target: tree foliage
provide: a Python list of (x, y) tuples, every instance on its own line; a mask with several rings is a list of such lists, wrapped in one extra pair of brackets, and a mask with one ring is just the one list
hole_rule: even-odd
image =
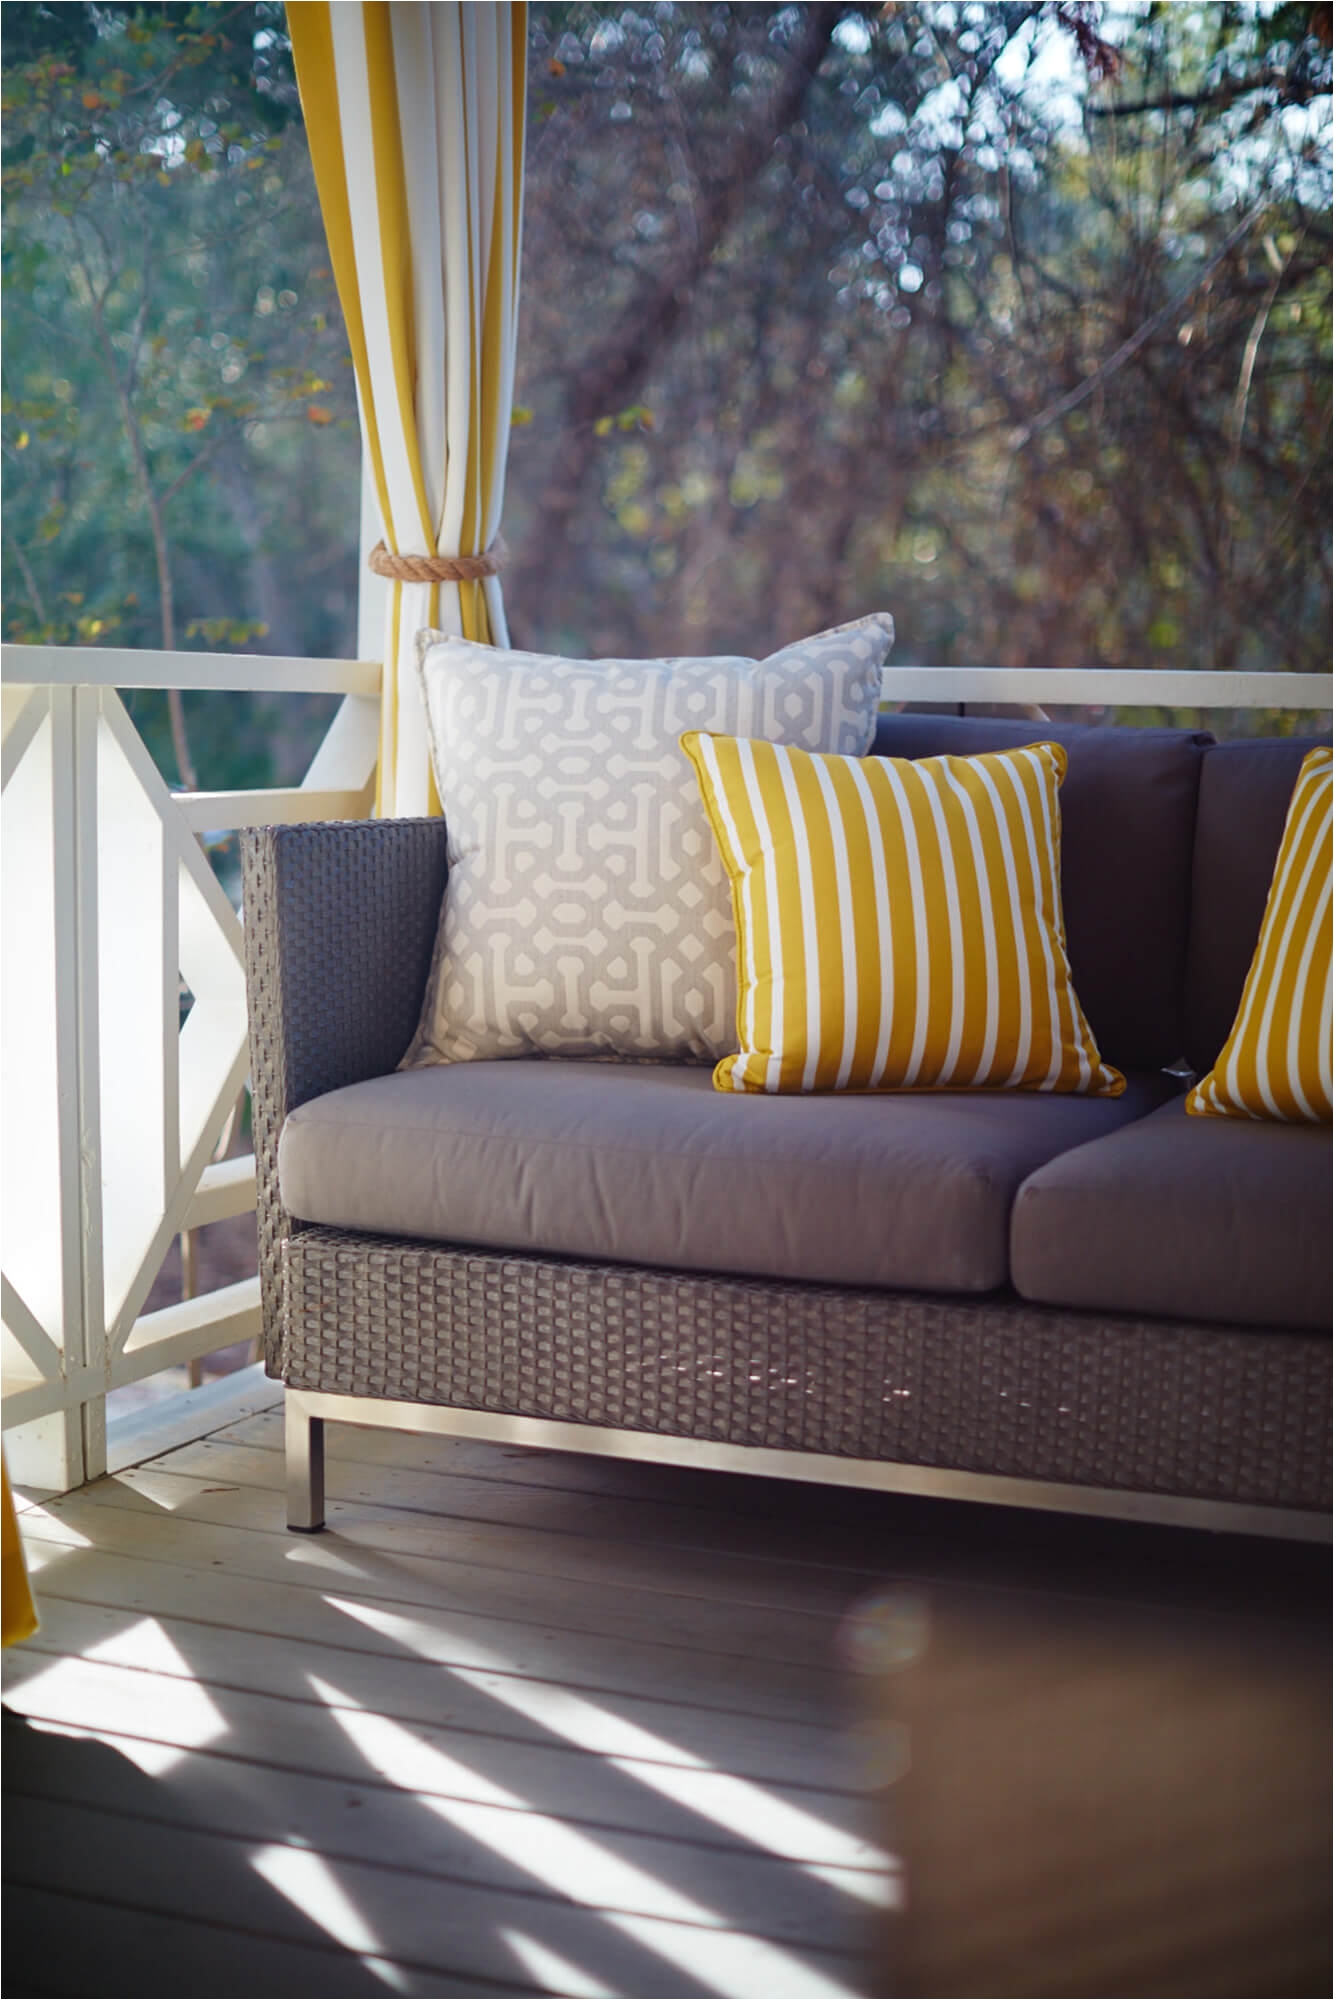
[[(1330, 620), (1330, 7), (1305, 4), (1093, 5), (1086, 0), (868, 4), (540, 4), (531, 9), (530, 126), (517, 410), (505, 528), (515, 556), (505, 586), (515, 641), (586, 653), (769, 648), (806, 630), (886, 605), (899, 621), (899, 658), (958, 663), (1323, 668)], [(280, 5), (4, 5), (4, 621), (6, 637), (49, 642), (255, 646), (285, 653), (351, 653), (355, 644), (358, 453), (351, 371), (318, 214)], [(272, 708), (196, 697), (203, 783), (280, 781), (301, 762)], [(143, 698), (138, 708), (163, 769), (184, 774), (190, 747)]]
[[(357, 451), (351, 371), (318, 214), (280, 6), (8, 6), (4, 7), (4, 343), (2, 429), (5, 474), (5, 636), (35, 642), (255, 646), (296, 653), (340, 650), (355, 589)], [(179, 710), (175, 718), (174, 775), (196, 777)]]
[(961, 662), (1276, 667), (1324, 666), (1329, 618), (1329, 8), (1158, 5), (1131, 13), (1034, 5), (905, 5), (879, 7), (538, 7), (534, 17), (522, 400), (534, 412), (513, 450), (514, 627), (531, 641), (630, 651), (703, 644), (761, 649), (809, 626), (887, 604), (900, 622), (899, 656)]

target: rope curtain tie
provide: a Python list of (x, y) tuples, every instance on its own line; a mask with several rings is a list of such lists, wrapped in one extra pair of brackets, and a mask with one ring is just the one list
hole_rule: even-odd
[(486, 551), (476, 555), (445, 556), (401, 555), (389, 551), (383, 540), (377, 543), (367, 559), (369, 569), (377, 575), (395, 582), (429, 584), (446, 582), (476, 583), (498, 574), (507, 560), (509, 551), (502, 537), (498, 535)]

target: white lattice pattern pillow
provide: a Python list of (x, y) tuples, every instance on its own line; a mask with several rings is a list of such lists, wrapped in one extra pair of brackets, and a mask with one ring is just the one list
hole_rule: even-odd
[(893, 622), (879, 614), (793, 644), (760, 662), (733, 657), (580, 661), (493, 649), (428, 631), (419, 637), (419, 657), (436, 780), (446, 819), (450, 873), (421, 1026), (402, 1066), (535, 1054), (715, 1061), (736, 1048), (735, 936), (728, 883), (680, 736), (689, 729), (766, 739), (810, 750), (863, 756), (870, 747)]

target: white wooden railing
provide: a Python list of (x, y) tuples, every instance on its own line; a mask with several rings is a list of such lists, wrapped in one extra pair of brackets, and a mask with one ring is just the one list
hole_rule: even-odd
[[(105, 1397), (112, 1390), (259, 1332), (257, 1277), (148, 1314), (142, 1308), (175, 1235), (254, 1208), (253, 1160), (211, 1161), (218, 1137), (247, 1075), (241, 927), (201, 848), (198, 835), (265, 823), (365, 817), (372, 809), (381, 667), (365, 662), (55, 648), (3, 647), (3, 1002), (0, 1078), (3, 1138), (3, 1417), (12, 1474), (30, 1484), (65, 1491), (105, 1470)], [(172, 794), (161, 779), (116, 689), (167, 688), (338, 694), (345, 698), (300, 787), (278, 791)], [(1316, 712), (1329, 716), (1334, 680), (1325, 675), (898, 667), (885, 673), (885, 700)], [(182, 977), (194, 999), (183, 1027), (178, 1016)]]
[[(259, 1333), (257, 1277), (148, 1313), (142, 1308), (175, 1235), (254, 1208), (254, 1160), (211, 1161), (219, 1136), (245, 1082), (248, 1065), (241, 926), (196, 836), (254, 824), (365, 816), (371, 811), (378, 740), (380, 665), (345, 661), (7, 646), (3, 650), (3, 1012), (0, 1016), (0, 1125), (3, 1137), (3, 1420), (13, 1476), (64, 1491), (104, 1471), (107, 1392)], [(116, 689), (166, 688), (332, 694), (344, 697), (301, 786), (278, 791), (172, 794), (159, 775)], [(183, 1025), (179, 1017), (182, 980), (193, 1000)]]

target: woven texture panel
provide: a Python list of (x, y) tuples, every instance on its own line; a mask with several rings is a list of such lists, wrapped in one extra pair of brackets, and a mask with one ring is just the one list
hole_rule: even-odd
[(295, 1388), (443, 1404), (753, 1445), (1158, 1493), (1312, 1508), (1328, 1504), (1330, 1345), (1318, 1337), (1081, 1316), (1019, 1304), (764, 1283), (455, 1251), (311, 1228), (286, 1245), (286, 1379)]
[(293, 1227), (278, 1196), (277, 1141), (288, 1111), (328, 1091), (393, 1070), (415, 1031), (431, 960), (447, 875), (445, 829), (440, 819), (298, 825), (248, 830), (242, 834), (243, 891), (260, 1260), (267, 1365), (272, 1373), (282, 1373), (280, 1244)]

